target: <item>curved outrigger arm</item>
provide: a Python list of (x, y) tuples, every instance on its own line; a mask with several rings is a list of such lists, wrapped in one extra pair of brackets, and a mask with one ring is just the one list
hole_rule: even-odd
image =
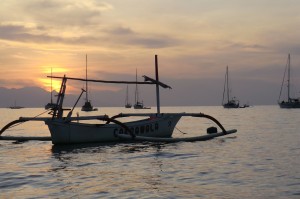
[[(120, 114), (110, 117), (107, 115), (90, 116), (74, 117), (65, 117), (61, 119), (62, 122), (67, 123), (72, 121), (87, 120), (99, 120), (106, 121), (106, 125), (111, 122), (116, 124), (127, 131), (129, 134), (128, 136), (124, 135), (115, 135), (121, 138), (128, 139), (136, 140), (169, 142), (188, 141), (202, 141), (214, 138), (215, 137), (222, 136), (228, 134), (235, 133), (237, 130), (232, 130), (226, 131), (222, 124), (218, 120), (211, 116), (201, 113), (164, 113), (160, 114), (154, 113), (120, 113)], [(194, 117), (201, 117), (206, 118), (212, 121), (219, 126), (222, 131), (218, 133), (213, 131), (213, 134), (195, 137), (187, 138), (167, 138), (169, 139), (163, 138), (144, 138), (140, 136), (136, 136), (136, 134), (124, 123), (115, 119), (119, 118), (135, 116), (140, 117), (142, 116), (151, 118), (152, 117), (161, 117), (164, 115), (174, 115), (183, 117), (187, 116)], [(41, 121), (45, 122), (48, 120), (53, 120), (49, 117), (21, 117), (17, 120), (14, 120), (3, 127), (0, 131), (0, 139), (2, 133), (6, 130), (20, 123), (23, 123), (29, 121)], [(29, 140), (32, 138), (27, 138), (25, 139)]]
[[(159, 114), (151, 113), (131, 113), (127, 114), (125, 113), (121, 113), (116, 115), (115, 115), (110, 118), (114, 119), (123, 117), (138, 116), (149, 116), (149, 117), (153, 116), (157, 117), (161, 116), (165, 114), (175, 115), (183, 117), (187, 116), (194, 117), (201, 117), (206, 118), (212, 121), (218, 125), (224, 134), (227, 132), (223, 126), (218, 120), (211, 116), (206, 114), (200, 113), (163, 113)], [(109, 123), (108, 121), (107, 123)]]
[[(136, 135), (134, 134), (130, 128), (123, 123), (119, 121), (109, 117), (106, 115), (102, 115), (100, 116), (81, 117), (68, 117), (63, 120), (63, 121), (67, 123), (73, 120), (88, 120), (95, 119), (105, 121), (108, 123), (110, 123), (111, 122), (116, 124), (123, 128), (128, 132), (132, 139), (134, 139)], [(51, 120), (51, 118), (47, 117), (34, 118), (26, 117), (21, 117), (17, 120), (15, 120), (9, 123), (3, 127), (0, 131), (0, 137), (3, 132), (12, 127), (15, 125), (23, 123), (29, 121), (42, 121), (44, 122), (48, 120)]]
[(212, 116), (201, 113), (186, 113), (188, 114), (182, 116), (186, 116), (199, 117), (201, 117), (206, 118), (212, 120), (214, 122), (220, 127), (224, 134), (228, 133), (227, 132), (223, 126), (218, 120), (213, 117)]
[(140, 141), (161, 142), (171, 143), (178, 142), (183, 142), (181, 141), (188, 142), (201, 141), (205, 141), (218, 137), (230, 134), (236, 133), (237, 131), (236, 129), (228, 130), (226, 130), (220, 122), (212, 116), (201, 113), (173, 113), (153, 114), (142, 114), (144, 113), (138, 114), (140, 113), (134, 114), (124, 114), (120, 113), (120, 114), (114, 116), (111, 118), (116, 118), (134, 116), (142, 116), (159, 117), (164, 115), (165, 114), (175, 115), (183, 117), (185, 116), (196, 117), (202, 117), (211, 120), (221, 128), (222, 132), (217, 132), (217, 130), (215, 127), (211, 127), (214, 129), (211, 131), (208, 130), (212, 128), (208, 128), (207, 133), (206, 135), (202, 135), (193, 137), (173, 138), (173, 137), (168, 138), (150, 137), (138, 136), (132, 137), (131, 135), (121, 134), (117, 134), (118, 137), (122, 139), (129, 140)]
[(23, 123), (29, 121), (46, 121), (48, 119), (52, 119), (48, 117), (46, 118), (47, 117), (33, 118), (20, 117), (18, 120), (15, 120), (9, 123), (3, 127), (0, 131), (0, 135), (5, 131), (10, 128), (14, 126), (15, 125)]
[(27, 121), (23, 120), (17, 119), (19, 120), (15, 120), (9, 123), (3, 127), (0, 131), (0, 135), (9, 128), (14, 125), (20, 123), (26, 122)]

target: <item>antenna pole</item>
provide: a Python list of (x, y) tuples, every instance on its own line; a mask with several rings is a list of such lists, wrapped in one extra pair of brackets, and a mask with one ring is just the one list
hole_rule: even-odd
[(155, 57), (155, 67), (156, 83), (156, 89), (157, 105), (157, 114), (160, 114), (160, 101), (159, 90), (159, 86), (158, 81), (159, 83), (158, 67), (158, 59), (156, 54)]

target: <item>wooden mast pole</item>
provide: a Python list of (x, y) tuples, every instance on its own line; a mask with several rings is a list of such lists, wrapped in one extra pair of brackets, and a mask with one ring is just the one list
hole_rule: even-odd
[[(51, 98), (51, 104), (53, 104), (53, 100), (52, 93), (53, 89), (52, 84), (52, 77), (51, 80), (51, 92), (50, 90)], [(52, 75), (52, 66), (51, 68), (51, 77)]]
[(135, 103), (136, 105), (139, 100), (138, 97), (138, 91), (137, 78), (137, 67), (136, 70), (136, 82), (135, 95)]
[[(88, 81), (86, 81), (86, 101), (88, 102)], [(87, 76), (87, 53), (86, 56), (86, 80), (88, 79)]]
[(158, 67), (158, 59), (156, 54), (155, 57), (155, 67), (156, 83), (156, 89), (157, 105), (157, 114), (160, 114), (160, 101), (159, 90), (159, 86), (158, 81), (159, 83)]
[(226, 69), (226, 74), (227, 88), (227, 94), (228, 104), (229, 102), (230, 95), (229, 84), (229, 78), (228, 65)]
[(288, 81), (287, 79), (288, 83), (288, 102), (292, 101), (290, 99), (290, 54), (288, 54)]

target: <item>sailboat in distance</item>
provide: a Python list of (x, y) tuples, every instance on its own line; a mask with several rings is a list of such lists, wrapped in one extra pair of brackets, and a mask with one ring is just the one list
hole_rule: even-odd
[(48, 109), (52, 109), (56, 107), (56, 105), (57, 104), (53, 103), (53, 95), (52, 80), (52, 66), (51, 68), (51, 84), (50, 97), (51, 101), (45, 105), (45, 109), (47, 110)]
[[(231, 92), (231, 90), (229, 86), (229, 76), (228, 65), (226, 68), (225, 80), (224, 84), (223, 97), (222, 104), (224, 108), (239, 108), (239, 102), (236, 98), (236, 97), (231, 98), (230, 94)], [(225, 96), (225, 94), (227, 99), (226, 101)]]
[(21, 109), (25, 107), (19, 106), (16, 105), (16, 99), (14, 102), (14, 105), (9, 107), (11, 109)]
[(95, 111), (99, 110), (97, 108), (93, 108), (93, 105), (92, 107), (91, 102), (88, 98), (88, 88), (87, 73), (87, 54), (86, 57), (86, 88), (85, 92), (86, 90), (85, 94), (86, 92), (85, 104), (82, 106), (81, 111), (85, 111), (87, 112), (91, 111)]
[(127, 84), (126, 95), (125, 104), (125, 108), (131, 108), (132, 106), (131, 102), (130, 104), (129, 101), (128, 89), (128, 85)]
[[(300, 108), (300, 97), (296, 98), (291, 98), (290, 95), (290, 87), (291, 83), (290, 78), (290, 54), (288, 54), (288, 58), (287, 63), (285, 70), (283, 79), (282, 83), (279, 97), (278, 102), (280, 108)], [(286, 72), (288, 73), (287, 76), (287, 100), (281, 100), (281, 96), (284, 84), (286, 77)]]
[[(150, 109), (150, 107), (144, 107), (143, 101), (141, 101), (143, 102), (139, 101), (139, 93), (138, 86), (136, 83), (135, 95), (135, 100), (134, 109)], [(137, 83), (137, 68), (136, 70), (136, 81)]]

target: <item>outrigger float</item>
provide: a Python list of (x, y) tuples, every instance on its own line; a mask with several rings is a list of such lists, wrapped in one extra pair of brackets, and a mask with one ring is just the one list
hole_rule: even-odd
[[(220, 122), (211, 116), (201, 113), (160, 113), (160, 106), (159, 87), (167, 88), (171, 88), (171, 87), (159, 81), (157, 55), (155, 55), (155, 68), (156, 80), (144, 75), (145, 81), (143, 82), (131, 81), (110, 81), (65, 77), (48, 76), (48, 77), (62, 79), (62, 83), (57, 98), (56, 106), (52, 108), (50, 113), (53, 117), (21, 117), (17, 120), (10, 122), (0, 130), (0, 139), (5, 140), (17, 140), (21, 141), (30, 140), (48, 140), (55, 144), (91, 143), (94, 142), (114, 142), (137, 141), (162, 142), (198, 141), (204, 141), (218, 137), (238, 132), (236, 129), (226, 131)], [(157, 113), (121, 113), (111, 117), (107, 115), (85, 116), (72, 117), (73, 111), (84, 91), (83, 89), (72, 109), (64, 109), (63, 104), (66, 88), (67, 80), (86, 81), (103, 83), (124, 84), (145, 84), (156, 85)], [(219, 128), (211, 127), (207, 129), (207, 134), (195, 137), (181, 138), (171, 138), (176, 125), (181, 118), (186, 116), (193, 117), (206, 118), (213, 121)], [(23, 137), (1, 136), (4, 131), (19, 123), (27, 122), (28, 121), (42, 121), (47, 125), (50, 131), (51, 137)], [(148, 117), (145, 119), (132, 121), (130, 122), (122, 122), (116, 119), (126, 117)], [(92, 124), (83, 122), (86, 121), (90, 121), (93, 120), (97, 120), (104, 121), (104, 123), (96, 123)], [(65, 118), (64, 116), (64, 111), (70, 111)]]

